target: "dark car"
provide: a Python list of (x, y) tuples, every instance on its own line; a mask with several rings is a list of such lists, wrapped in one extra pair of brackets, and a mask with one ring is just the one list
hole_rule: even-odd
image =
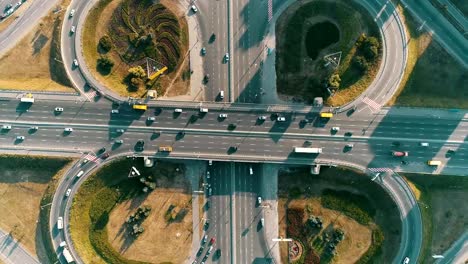
[(206, 74), (203, 79), (204, 84), (205, 83), (208, 83), (210, 78), (209, 74)]
[(135, 145), (135, 150), (139, 151), (143, 151), (144, 149), (144, 144), (145, 144), (144, 140), (140, 139), (139, 141), (138, 139), (136, 146)]
[(99, 149), (98, 153), (103, 153), (107, 150), (106, 149), (105, 147), (101, 147), (103, 148)]
[(108, 152), (106, 153), (105, 153), (100, 157), (103, 159), (107, 159), (110, 155)]
[(205, 247), (201, 246), (196, 255), (199, 256), (203, 253), (204, 248)]

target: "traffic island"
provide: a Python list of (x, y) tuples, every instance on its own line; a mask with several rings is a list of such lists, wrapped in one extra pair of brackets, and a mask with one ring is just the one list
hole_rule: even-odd
[(91, 74), (102, 84), (122, 96), (142, 97), (150, 90), (156, 91), (158, 96), (169, 96), (184, 95), (189, 92), (190, 82), (190, 76), (188, 38), (188, 27), (185, 15), (185, 11), (177, 2), (166, 0), (156, 1), (119, 0), (115, 1), (101, 0), (96, 5), (89, 13), (84, 26), (83, 35), (83, 53)]
[[(182, 263), (189, 257), (192, 240), (192, 210), (190, 184), (185, 177), (185, 166), (179, 163), (163, 162), (156, 161), (153, 168), (144, 167), (141, 160), (122, 159), (114, 161), (101, 169), (87, 179), (80, 188), (74, 200), (70, 215), (70, 228), (72, 240), (77, 252), (85, 263), (90, 263), (94, 261), (112, 263)], [(129, 172), (132, 167), (136, 168), (141, 176), (129, 177)]]
[(295, 244), (285, 243), (280, 244), (280, 251), (283, 263), (287, 263), (293, 259), (300, 262), (293, 263), (321, 263), (340, 262), (359, 263), (382, 262), (386, 260), (393, 259), (399, 248), (401, 227), (398, 209), (389, 195), (377, 184), (373, 182), (367, 177), (353, 171), (324, 167), (318, 175), (311, 175), (307, 168), (299, 167), (289, 171), (280, 171), (278, 182), (279, 190), (278, 212), (279, 218), (279, 237), (291, 239), (300, 245), (295, 252)]
[(323, 97), (327, 105), (338, 106), (354, 100), (359, 95), (369, 86), (379, 70), (382, 53), (382, 43), (378, 27), (369, 13), (360, 5), (351, 1), (334, 0), (336, 1), (298, 1), (286, 9), (280, 17), (276, 25), (276, 45), (277, 49), (276, 66), (277, 85), (280, 98), (289, 101), (311, 103), (315, 97)]

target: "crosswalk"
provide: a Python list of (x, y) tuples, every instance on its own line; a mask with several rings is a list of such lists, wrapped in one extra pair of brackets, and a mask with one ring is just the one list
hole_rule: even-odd
[(273, 5), (272, 1), (274, 0), (268, 0), (268, 22), (270, 22), (272, 18), (273, 14)]
[(96, 156), (89, 153), (87, 154), (82, 158), (85, 160), (91, 161), (92, 162), (99, 163), (100, 161), (100, 159)]
[(364, 99), (362, 101), (368, 105), (372, 108), (376, 110), (381, 110), (379, 109), (383, 106), (379, 104), (373, 100), (368, 97), (364, 97)]
[(368, 168), (369, 171), (374, 172), (391, 172), (394, 171), (390, 168)]

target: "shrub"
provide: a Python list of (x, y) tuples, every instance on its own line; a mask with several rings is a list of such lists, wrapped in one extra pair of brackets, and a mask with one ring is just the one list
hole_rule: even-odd
[(109, 36), (108, 35), (104, 35), (104, 36), (100, 38), (99, 43), (99, 47), (105, 52), (109, 52), (111, 50), (112, 46), (112, 42)]
[(289, 189), (289, 196), (293, 199), (295, 199), (300, 197), (302, 193), (301, 189), (298, 187), (294, 187)]
[(98, 58), (97, 63), (97, 68), (100, 73), (104, 75), (106, 75), (110, 73), (114, 64), (114, 63), (110, 58), (106, 56), (101, 56), (103, 57)]
[(146, 75), (145, 70), (140, 66), (136, 66), (138, 67), (133, 67), (128, 70), (130, 76), (134, 78), (140, 78), (142, 79), (147, 76)]
[(368, 70), (369, 65), (366, 59), (362, 56), (357, 56), (353, 58), (353, 65), (360, 71), (364, 73), (365, 72)]
[(372, 241), (371, 245), (364, 255), (360, 258), (357, 264), (361, 264), (372, 263), (373, 257), (380, 253), (384, 239), (384, 237), (383, 233), (380, 228), (377, 227), (377, 228), (373, 230), (372, 235)]
[(331, 75), (328, 81), (328, 85), (333, 88), (338, 89), (340, 85), (341, 79), (338, 73), (335, 73)]

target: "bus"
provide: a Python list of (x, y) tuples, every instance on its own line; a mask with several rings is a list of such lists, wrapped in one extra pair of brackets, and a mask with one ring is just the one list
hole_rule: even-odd
[(321, 118), (331, 118), (333, 117), (333, 113), (327, 112), (321, 112), (320, 115)]
[(294, 153), (312, 154), (317, 154), (322, 153), (322, 148), (310, 147), (295, 147), (294, 149)]
[(143, 111), (147, 110), (147, 105), (143, 104), (134, 104), (133, 107), (133, 109), (138, 110), (143, 110)]

